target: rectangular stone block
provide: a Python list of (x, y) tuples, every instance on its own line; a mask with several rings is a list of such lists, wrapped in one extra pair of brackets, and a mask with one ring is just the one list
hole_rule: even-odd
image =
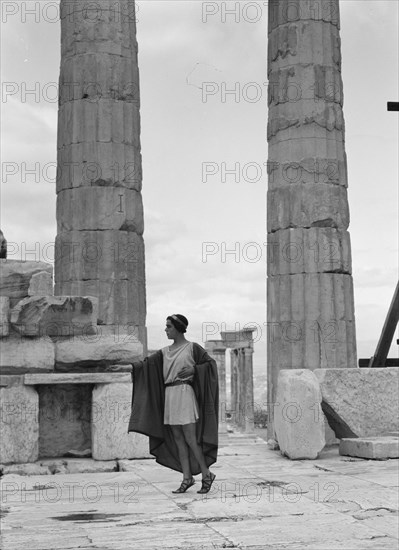
[(378, 436), (382, 434), (399, 430), (399, 368), (386, 368), (316, 369), (314, 373), (320, 384), (323, 399), (358, 437)]
[(4, 337), (8, 336), (9, 332), (9, 320), (10, 302), (9, 297), (5, 296), (0, 296), (0, 337), (4, 338)]
[(0, 364), (0, 374), (19, 374), (39, 372), (50, 372), (54, 370), (55, 358), (55, 354), (54, 345), (50, 337), (30, 338), (26, 338), (13, 333), (8, 337), (3, 339), (1, 343)]
[(14, 329), (24, 336), (70, 336), (82, 334), (86, 335), (96, 334), (96, 329), (98, 313), (98, 299), (93, 296), (33, 296), (21, 300), (11, 311), (11, 323)]
[(4, 259), (0, 259), (0, 296), (7, 296), (13, 299), (20, 299), (29, 295), (29, 288), (33, 274), (45, 271), (52, 277), (53, 270), (52, 265), (44, 262), (34, 261), (24, 261)]
[(110, 365), (127, 365), (142, 359), (143, 351), (143, 347), (139, 339), (138, 330), (134, 330), (134, 326), (129, 332), (118, 332), (110, 333), (105, 326), (99, 326), (96, 335), (90, 336), (80, 336), (70, 339), (57, 339), (55, 343), (55, 361), (57, 369), (70, 370), (80, 367), (85, 367), (89, 369), (97, 366), (105, 368)]
[[(123, 384), (98, 385), (93, 389), (92, 400), (92, 457), (97, 460), (108, 460), (130, 458), (149, 458), (148, 438), (144, 436), (138, 437), (133, 437), (127, 430), (130, 417), (132, 392), (132, 384)], [(142, 434), (134, 434), (139, 436)]]
[(300, 369), (281, 370), (279, 374), (276, 397), (276, 401), (273, 405), (274, 429), (281, 452), (291, 459), (316, 459), (325, 445), (325, 423), (321, 405), (322, 398), (318, 380), (310, 370)]
[(13, 386), (0, 389), (0, 463), (18, 463), (33, 462), (38, 459), (39, 421), (39, 399), (38, 394), (35, 389), (23, 386)]
[(35, 273), (32, 277), (29, 285), (28, 292), (28, 296), (49, 296), (53, 295), (53, 279), (52, 275), (47, 271), (40, 271), (42, 272)]
[(111, 372), (107, 373), (54, 373), (32, 374), (28, 374), (24, 375), (24, 385), (32, 385), (77, 384), (95, 384), (118, 383), (131, 383), (131, 375), (129, 372), (123, 373), (115, 373)]
[(340, 455), (371, 459), (382, 460), (399, 458), (399, 438), (391, 436), (378, 436), (380, 437), (344, 438), (340, 441), (339, 452)]

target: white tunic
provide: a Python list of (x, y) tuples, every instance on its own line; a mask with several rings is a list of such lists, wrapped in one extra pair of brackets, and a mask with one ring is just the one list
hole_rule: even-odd
[[(181, 425), (195, 422), (199, 419), (197, 403), (193, 388), (188, 384), (182, 384), (165, 388), (165, 399), (164, 424)], [(178, 372), (185, 366), (193, 366), (195, 363), (193, 355), (193, 343), (188, 341), (186, 345), (170, 350), (168, 346), (162, 349), (163, 357), (163, 372), (165, 384), (183, 379), (178, 376)], [(189, 380), (193, 380), (193, 375), (184, 379)]]

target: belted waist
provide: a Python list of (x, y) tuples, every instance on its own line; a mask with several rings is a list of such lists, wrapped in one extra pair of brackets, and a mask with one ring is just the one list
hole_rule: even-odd
[(176, 380), (176, 381), (169, 383), (165, 384), (165, 387), (177, 386), (178, 385), (187, 384), (192, 386), (192, 381), (190, 380)]

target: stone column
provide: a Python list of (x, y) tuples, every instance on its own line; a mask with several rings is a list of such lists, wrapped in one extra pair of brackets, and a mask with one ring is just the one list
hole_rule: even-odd
[(134, 2), (130, 0), (102, 0), (82, 6), (81, 0), (61, 0), (61, 61), (59, 85), (57, 202), (57, 228), (55, 270), (55, 295), (95, 296), (99, 298), (99, 324), (106, 325), (109, 332), (128, 334), (131, 339), (138, 337), (146, 349), (146, 304), (143, 230), (142, 177), (140, 145), (139, 80)]
[(205, 344), (205, 348), (209, 354), (216, 362), (218, 371), (219, 393), (219, 433), (227, 432), (226, 419), (226, 373), (225, 354), (226, 350), (221, 340), (208, 340)]
[(214, 349), (213, 355), (217, 364), (218, 371), (219, 391), (219, 432), (227, 432), (226, 419), (226, 368), (225, 355), (226, 349), (225, 348), (221, 349)]
[(233, 424), (237, 425), (238, 419), (238, 350), (234, 349), (230, 351), (231, 365), (231, 398), (230, 409), (232, 412), (232, 418)]
[(268, 281), (267, 288), (268, 358), (269, 437), (273, 437), (273, 407), (279, 370), (285, 368), (344, 368), (357, 366), (350, 237), (348, 232), (349, 212), (347, 193), (347, 167), (345, 151), (338, 0), (315, 2), (311, 0), (270, 0), (268, 53), (269, 103), (268, 138), (269, 147), (267, 216), (268, 238)]
[(246, 383), (245, 362), (244, 349), (240, 348), (238, 351), (238, 411), (239, 409), (238, 424), (240, 430), (245, 431), (246, 406)]
[(252, 433), (254, 430), (254, 402), (253, 379), (253, 349), (249, 348), (244, 348), (244, 371), (245, 397), (244, 395), (245, 403), (245, 432)]

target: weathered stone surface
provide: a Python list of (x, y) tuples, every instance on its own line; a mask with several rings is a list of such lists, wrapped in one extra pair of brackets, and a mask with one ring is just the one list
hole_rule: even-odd
[(130, 231), (103, 230), (105, 231), (72, 231), (59, 233), (56, 238), (55, 247), (57, 260), (60, 271), (57, 278), (57, 285), (70, 281), (98, 280), (109, 281), (129, 280), (132, 286), (145, 285), (145, 276), (143, 263), (144, 253), (144, 244), (142, 236)]
[(23, 298), (28, 296), (30, 282), (33, 275), (44, 271), (52, 275), (53, 267), (49, 264), (44, 262), (34, 261), (24, 261), (1, 259), (0, 262), (0, 296), (7, 296), (13, 299), (18, 298)]
[(334, 272), (351, 274), (351, 259), (350, 238), (349, 231), (340, 231), (331, 227), (313, 227), (308, 229), (300, 228), (292, 228), (278, 231), (268, 235), (268, 275), (284, 275), (289, 274)]
[(24, 383), (24, 376), (26, 375), (0, 375), (0, 386), (3, 387), (19, 385), (23, 385)]
[(98, 366), (117, 365), (130, 364), (135, 361), (142, 359), (143, 347), (138, 338), (133, 332), (128, 333), (123, 333), (109, 334), (105, 327), (98, 327), (97, 335), (89, 336), (79, 336), (72, 339), (58, 339), (55, 343), (55, 360), (56, 368), (71, 368), (81, 366), (93, 367)]
[(92, 457), (97, 460), (107, 460), (129, 458), (142, 458), (149, 457), (148, 438), (140, 434), (127, 433), (131, 410), (132, 384), (109, 384), (107, 385), (98, 385), (93, 389), (92, 402)]
[(71, 384), (95, 384), (118, 383), (130, 383), (131, 381), (131, 366), (120, 366), (124, 367), (130, 371), (130, 372), (78, 372), (58, 373), (24, 374), (24, 385)]
[(269, 361), (273, 368), (301, 368), (304, 364), (311, 369), (320, 368), (341, 368), (356, 367), (356, 354), (353, 300), (353, 282), (351, 276), (332, 273), (313, 273), (275, 276), (268, 279), (268, 347)]
[(269, 147), (268, 164), (267, 229), (269, 244), (277, 245), (278, 257), (268, 251), (268, 370), (269, 436), (273, 436), (273, 409), (279, 368), (355, 367), (357, 363), (350, 245), (349, 236), (346, 231), (349, 225), (347, 162), (345, 150), (345, 124), (342, 110), (343, 96), (339, 26), (339, 0), (333, 0), (327, 4), (301, 0), (285, 1), (271, 0), (268, 4), (268, 93), (269, 113), (267, 134)]
[(317, 227), (329, 227), (341, 230), (347, 230), (349, 223), (349, 211), (347, 199), (347, 189), (341, 186), (326, 184), (283, 184), (279, 187), (268, 191), (268, 204), (267, 217), (268, 233), (292, 227), (304, 228)]
[[(72, 231), (114, 230), (118, 228), (130, 232), (134, 232), (142, 236), (144, 229), (144, 223), (142, 197), (140, 192), (134, 190), (117, 187), (99, 187), (92, 186), (77, 188), (59, 192), (57, 196), (57, 223), (59, 232)], [(63, 197), (66, 192), (67, 197)]]
[(28, 476), (45, 475), (49, 475), (52, 473), (49, 468), (44, 465), (40, 463), (34, 462), (36, 463), (11, 464), (0, 467), (0, 470), (2, 470), (3, 475), (11, 475)]
[(313, 372), (319, 381), (323, 398), (358, 437), (378, 436), (390, 432), (399, 430), (399, 369), (393, 367), (389, 368), (317, 369)]
[(40, 409), (39, 416), (40, 427), (39, 440), (39, 457), (60, 457), (72, 450), (85, 450), (91, 447), (91, 421), (90, 417), (92, 384), (49, 384), (47, 385), (38, 385), (36, 388), (38, 392)]
[[(332, 63), (335, 68), (341, 68), (341, 59), (339, 27), (331, 27), (330, 32), (325, 33), (325, 26), (314, 25), (311, 33), (307, 31), (309, 25), (309, 21), (290, 21), (288, 25), (282, 25), (274, 28), (273, 32), (269, 34), (268, 55), (268, 61), (269, 67), (273, 65), (277, 62), (279, 67), (289, 67), (296, 63), (303, 66), (314, 64), (324, 66)], [(315, 8), (325, 12), (322, 8), (322, 4), (312, 4)]]
[(130, 58), (117, 55), (102, 55), (97, 51), (81, 56), (79, 64), (72, 56), (65, 57), (60, 82), (60, 104), (62, 105), (68, 102), (82, 99), (86, 93), (88, 100), (95, 101), (101, 91), (101, 99), (112, 99), (116, 102), (121, 101), (129, 102), (138, 107), (140, 98), (138, 84), (139, 77), (137, 64), (132, 63)]
[[(323, 4), (315, 3), (311, 0), (292, 0), (289, 2), (274, 1), (270, 3), (268, 23), (269, 34), (280, 26), (287, 25), (291, 25), (303, 23), (310, 25), (316, 29), (320, 27), (323, 22), (330, 23), (332, 27), (340, 28), (340, 24), (338, 4), (332, 2), (327, 5)], [(321, 48), (322, 50), (325, 32), (320, 36)], [(331, 45), (325, 50), (330, 51)], [(308, 34), (313, 35), (313, 33)]]
[(2, 258), (2, 259), (7, 257), (7, 242), (2, 231), (0, 229), (0, 258)]
[(32, 338), (25, 338), (19, 335), (13, 333), (7, 338), (3, 339), (1, 343), (0, 364), (0, 370), (1, 374), (22, 374), (32, 372), (48, 372), (54, 370), (55, 356), (54, 344), (49, 337)]
[(358, 457), (368, 459), (374, 459), (381, 460), (399, 458), (399, 438), (390, 436), (380, 436), (378, 437), (366, 437), (350, 439), (346, 438), (342, 439), (340, 443), (339, 450), (340, 455)]
[[(89, 9), (87, 13), (83, 10), (80, 0), (73, 0), (63, 4), (60, 16), (63, 24), (63, 31), (61, 45), (61, 51), (64, 59), (68, 59), (72, 54), (84, 53), (86, 55), (92, 51), (117, 56), (127, 57), (137, 63), (136, 10), (130, 0), (120, 0), (117, 6), (110, 9), (100, 9), (101, 4)], [(124, 66), (118, 65), (120, 71), (125, 71)], [(79, 64), (81, 55), (74, 61)], [(64, 24), (69, 21), (74, 23), (69, 25)], [(96, 24), (92, 25), (94, 20)], [(107, 56), (103, 55), (101, 59)]]
[(91, 473), (108, 472), (117, 471), (117, 462), (114, 460), (107, 460), (102, 461), (86, 459), (67, 459), (66, 462), (66, 473), (72, 474), (81, 473)]
[[(86, 289), (99, 299), (99, 325), (124, 325), (124, 333), (137, 326), (142, 343), (146, 347), (145, 320), (146, 315), (142, 203), (141, 197), (142, 171), (141, 165), (139, 79), (135, 17), (130, 17), (135, 4), (126, 0), (118, 0), (117, 8), (125, 13), (115, 15), (113, 5), (100, 10), (94, 25), (82, 16), (82, 4), (73, 0), (65, 3), (61, 21), (62, 35), (57, 148), (57, 236), (55, 260), (55, 295), (65, 295), (76, 291), (77, 295), (86, 295)], [(71, 260), (62, 251), (63, 244), (78, 244), (78, 258)]]
[(0, 451), (0, 464), (15, 463), (34, 462), (38, 457), (38, 449), (39, 425), (38, 421), (39, 409), (39, 401), (38, 394), (35, 389), (23, 386), (12, 386), (5, 388), (0, 388), (0, 438), (1, 442)]
[[(140, 192), (142, 185), (141, 153), (137, 143), (137, 137), (133, 131), (138, 123), (138, 110), (133, 106), (124, 106), (122, 102), (115, 102), (111, 112), (111, 102), (108, 102), (110, 115), (114, 112), (113, 121), (113, 141), (94, 141), (82, 142), (83, 129), (82, 125), (90, 123), (91, 128), (96, 128), (96, 118), (99, 112), (96, 104), (84, 100), (66, 104), (60, 107), (59, 116), (62, 124), (58, 126), (60, 144), (58, 153), (57, 192), (73, 188), (94, 186), (95, 189), (114, 186), (123, 193), (123, 189), (133, 189)], [(119, 120), (116, 124), (116, 116)]]
[(317, 379), (311, 371), (303, 369), (280, 370), (274, 408), (274, 426), (276, 437), (282, 454), (286, 455), (291, 459), (315, 459), (325, 446), (325, 427), (324, 416), (321, 409), (321, 393)]
[(98, 299), (94, 297), (84, 296), (33, 296), (21, 300), (11, 311), (11, 322), (13, 326), (18, 332), (24, 336), (69, 336), (85, 334), (96, 334), (96, 330), (98, 311)]
[(31, 278), (28, 290), (28, 296), (49, 296), (53, 295), (53, 281), (52, 274), (47, 271), (41, 271), (43, 272), (35, 273)]
[(133, 331), (133, 327), (142, 325), (146, 309), (145, 285), (140, 282), (136, 281), (108, 279), (109, 280), (97, 279), (92, 280), (68, 281), (55, 285), (55, 293), (62, 292), (67, 292), (76, 295), (86, 295), (97, 296), (99, 300), (98, 325), (119, 325), (121, 332)]
[(9, 297), (5, 296), (0, 296), (0, 337), (4, 337), (8, 336), (9, 332), (9, 316), (10, 304)]

